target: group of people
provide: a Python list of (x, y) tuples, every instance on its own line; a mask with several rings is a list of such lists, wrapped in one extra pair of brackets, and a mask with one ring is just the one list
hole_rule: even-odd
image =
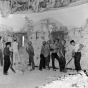
[[(62, 73), (63, 71), (66, 72), (65, 67), (66, 62), (65, 57), (65, 40), (62, 40), (60, 44), (59, 39), (55, 39), (57, 40), (51, 40), (53, 41), (47, 40), (49, 41), (43, 41), (40, 54), (40, 59), (39, 70), (43, 71), (41, 70), (46, 69), (50, 69), (49, 62), (50, 64), (50, 57), (52, 60), (52, 67), (54, 71), (58, 68), (55, 67), (55, 57), (57, 59), (59, 64), (60, 70)], [(34, 62), (34, 51), (31, 40), (29, 43), (28, 41), (28, 47), (26, 49), (27, 53), (28, 51), (29, 57), (29, 65), (30, 67), (32, 64), (32, 69), (30, 70), (34, 70), (35, 68), (34, 64), (35, 66)]]
[[(40, 59), (39, 70), (42, 71), (43, 69), (47, 69), (50, 70), (50, 66), (49, 66), (51, 58), (52, 60), (52, 67), (55, 72), (57, 68), (55, 66), (55, 60), (56, 58), (59, 64), (60, 73), (61, 72), (67, 72), (66, 69), (66, 61), (65, 57), (66, 49), (65, 50), (66, 46), (65, 48), (66, 41), (64, 40), (59, 41), (59, 39), (55, 39), (57, 40), (51, 40), (53, 41), (47, 40), (49, 41), (43, 41), (40, 54)], [(81, 69), (82, 71), (80, 63), (81, 57), (81, 51), (84, 46), (85, 45), (80, 44), (76, 44), (74, 40), (71, 40), (70, 43), (73, 47), (72, 52), (72, 58), (74, 58), (75, 69), (78, 73)], [(33, 46), (31, 41), (29, 42), (28, 43), (28, 47), (26, 49), (27, 53), (28, 51), (29, 57), (29, 64), (27, 65), (32, 66), (32, 69), (30, 70), (34, 70), (35, 69), (34, 56), (35, 55), (34, 52)]]
[[(54, 40), (43, 41), (40, 53), (40, 59), (39, 70), (42, 71), (43, 69), (47, 69), (50, 70), (50, 60), (52, 60), (52, 67), (55, 72), (57, 68), (55, 66), (55, 58), (58, 61), (60, 72), (67, 72), (66, 70), (66, 66), (65, 51), (66, 53), (65, 47), (66, 41), (62, 39), (61, 41), (58, 39)], [(5, 46), (3, 50), (3, 55), (1, 52), (2, 52), (0, 48), (0, 62), (1, 66), (3, 66), (3, 71), (4, 75), (8, 75), (8, 71), (9, 67), (20, 63), (21, 62), (20, 59), (18, 45), (17, 40), (15, 37), (14, 40), (11, 44), (11, 42), (7, 42), (6, 41)], [(73, 47), (72, 52), (72, 56), (74, 59), (75, 68), (77, 72), (81, 70), (82, 70), (80, 65), (81, 55), (81, 50), (84, 46), (81, 44), (76, 44), (74, 40), (71, 40), (70, 43)], [(29, 70), (31, 71), (35, 69), (34, 55), (35, 55), (33, 46), (31, 41), (28, 42), (28, 47), (27, 45), (26, 50), (29, 56), (29, 62), (28, 66), (29, 66), (33, 67)], [(4, 59), (4, 64), (3, 61), (1, 58), (1, 54)], [(1, 44), (0, 46), (1, 48)]]
[[(65, 72), (66, 71), (65, 68), (66, 61), (65, 58), (65, 40), (63, 40), (60, 42), (59, 43), (59, 39), (55, 39), (57, 40), (52, 40), (51, 42), (49, 41), (45, 42), (44, 40), (43, 45), (41, 49), (41, 51), (40, 58), (41, 56), (40, 64), (40, 68), (38, 69), (42, 70), (42, 66), (44, 68), (48, 67), (48, 69), (50, 69), (49, 65), (50, 61), (50, 57), (52, 60), (52, 67), (54, 71), (58, 68), (55, 67), (55, 59), (57, 59), (59, 64), (60, 69), (61, 73), (63, 70)], [(44, 61), (45, 59), (45, 63), (43, 66), (42, 64)]]

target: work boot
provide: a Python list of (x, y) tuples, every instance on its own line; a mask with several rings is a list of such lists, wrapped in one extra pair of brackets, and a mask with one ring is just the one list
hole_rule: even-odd
[(53, 71), (55, 71), (57, 70), (53, 68)]
[(4, 73), (4, 75), (8, 75), (8, 73)]
[(67, 71), (66, 70), (62, 70), (62, 72), (66, 73)]
[(38, 69), (41, 71), (42, 71), (42, 69)]
[(48, 66), (47, 65), (46, 70), (50, 70), (50, 67)]
[(32, 69), (29, 70), (31, 71), (36, 70), (34, 69), (36, 68), (32, 68)]
[(31, 66), (31, 64), (28, 64), (28, 66)]

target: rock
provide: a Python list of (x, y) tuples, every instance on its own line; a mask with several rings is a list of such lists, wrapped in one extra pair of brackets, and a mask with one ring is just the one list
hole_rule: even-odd
[(49, 5), (48, 3), (47, 8), (54, 8), (55, 4), (55, 0), (50, 0)]
[(17, 70), (16, 69), (16, 74), (23, 74), (23, 71)]
[(71, 0), (71, 2), (75, 2), (80, 0)]
[(62, 6), (61, 2), (59, 1), (61, 0), (56, 0), (55, 5), (54, 7), (57, 8)]
[[(65, 75), (64, 77), (59, 78), (55, 80), (50, 83), (45, 84), (47, 85), (40, 86), (37, 88), (87, 88), (88, 84), (88, 78), (82, 70), (80, 73), (76, 74), (69, 75)], [(64, 85), (63, 86), (63, 84), (64, 84)]]
[(70, 4), (70, 0), (61, 0), (62, 6), (68, 6)]

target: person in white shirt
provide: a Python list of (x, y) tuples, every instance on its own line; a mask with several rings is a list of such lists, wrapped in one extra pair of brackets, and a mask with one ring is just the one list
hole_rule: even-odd
[(12, 42), (10, 42), (10, 48), (9, 46), (10, 53), (11, 65), (13, 65), (13, 51)]
[(13, 55), (13, 64), (21, 63), (20, 62), (20, 58), (18, 48), (17, 38), (16, 40), (15, 38), (13, 43), (12, 43)]
[(3, 50), (3, 46), (2, 37), (0, 35), (0, 65), (3, 66), (3, 52), (2, 54)]
[(76, 44), (74, 40), (72, 40), (71, 39), (70, 44), (75, 47), (73, 48), (72, 53), (72, 57), (74, 57), (75, 70), (78, 72), (78, 71), (82, 70), (80, 65), (81, 55), (81, 49), (85, 46), (81, 44)]

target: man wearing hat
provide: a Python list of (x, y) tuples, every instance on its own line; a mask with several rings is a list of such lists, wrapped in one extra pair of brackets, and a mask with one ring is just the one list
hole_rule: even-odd
[(34, 49), (32, 45), (32, 42), (30, 40), (28, 43), (28, 47), (26, 49), (27, 53), (28, 51), (29, 59), (29, 65), (32, 65), (32, 69), (30, 71), (34, 70), (35, 69), (34, 56)]
[(7, 42), (5, 47), (4, 50), (4, 67), (3, 71), (4, 75), (8, 75), (7, 72), (8, 74), (8, 70), (10, 66), (10, 52), (9, 48), (11, 44), (9, 43), (11, 42)]
[(14, 65), (18, 63), (20, 63), (20, 59), (18, 47), (18, 43), (16, 38), (14, 38), (14, 42), (12, 43), (13, 55), (13, 63)]

